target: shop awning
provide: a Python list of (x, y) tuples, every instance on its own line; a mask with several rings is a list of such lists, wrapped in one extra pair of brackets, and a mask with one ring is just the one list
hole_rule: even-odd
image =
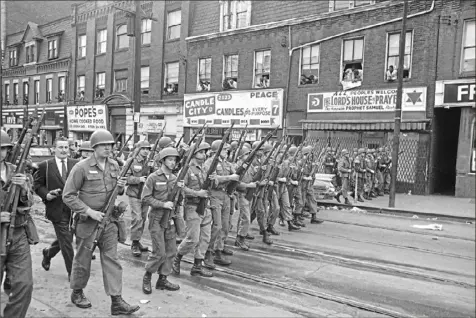
[[(394, 129), (394, 121), (371, 120), (367, 121), (351, 120), (330, 121), (312, 120), (301, 120), (304, 130), (331, 130), (335, 131), (339, 130), (354, 131), (367, 131), (371, 130), (384, 131), (388, 130), (389, 131)], [(401, 131), (410, 131), (427, 130), (429, 120), (421, 120), (407, 121), (407, 120), (401, 123)]]

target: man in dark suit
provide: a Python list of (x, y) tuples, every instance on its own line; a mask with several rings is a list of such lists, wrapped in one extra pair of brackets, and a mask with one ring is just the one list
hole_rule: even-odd
[(74, 255), (74, 251), (72, 243), (73, 239), (73, 233), (71, 229), (72, 211), (62, 202), (62, 191), (68, 175), (72, 168), (78, 161), (74, 159), (69, 158), (69, 150), (68, 139), (64, 137), (59, 137), (54, 142), (54, 158), (41, 162), (34, 176), (34, 187), (35, 191), (41, 198), (45, 204), (46, 208), (46, 216), (53, 224), (57, 239), (47, 248), (43, 249), (43, 257), (42, 266), (47, 272), (50, 267), (51, 259), (61, 250), (64, 259), (68, 277), (70, 277)]

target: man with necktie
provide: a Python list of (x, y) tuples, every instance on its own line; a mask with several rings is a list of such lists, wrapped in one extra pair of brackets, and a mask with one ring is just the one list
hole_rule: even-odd
[(44, 161), (40, 163), (37, 170), (34, 175), (34, 187), (35, 191), (41, 198), (45, 204), (46, 208), (46, 216), (53, 224), (57, 239), (47, 248), (43, 249), (43, 255), (42, 266), (47, 272), (50, 267), (51, 259), (61, 250), (64, 260), (69, 279), (71, 274), (72, 264), (74, 256), (74, 250), (72, 245), (73, 237), (73, 233), (71, 229), (72, 213), (70, 209), (64, 204), (61, 196), (67, 177), (72, 168), (77, 162), (77, 160), (69, 158), (69, 151), (68, 139), (64, 137), (59, 137), (54, 142), (54, 158)]

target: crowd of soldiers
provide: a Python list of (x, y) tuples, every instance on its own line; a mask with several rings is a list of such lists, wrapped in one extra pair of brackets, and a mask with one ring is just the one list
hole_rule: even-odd
[[(127, 304), (122, 298), (122, 271), (117, 252), (117, 245), (126, 241), (125, 223), (123, 219), (125, 208), (124, 201), (116, 205), (113, 216), (106, 214), (104, 209), (113, 194), (127, 196), (131, 214), (130, 238), (132, 256), (139, 257), (148, 251), (148, 256), (142, 279), (142, 289), (145, 294), (152, 293), (151, 279), (154, 273), (159, 275), (154, 289), (177, 290), (181, 287), (168, 279), (171, 274), (180, 275), (182, 258), (189, 253), (193, 254), (194, 264), (190, 272), (191, 276), (212, 277), (215, 267), (232, 265), (233, 250), (226, 246), (230, 230), (235, 226), (237, 233), (234, 246), (247, 252), (254, 238), (249, 225), (256, 220), (263, 244), (273, 244), (271, 237), (279, 235), (275, 222), (289, 231), (298, 231), (309, 224), (321, 224), (315, 186), (316, 173), (323, 167), (324, 173), (335, 175), (336, 199), (344, 198), (346, 204), (351, 204), (347, 197), (352, 194), (359, 202), (389, 192), (391, 162), (387, 148), (371, 149), (353, 149), (352, 156), (346, 148), (338, 152), (330, 147), (321, 149), (307, 142), (297, 145), (288, 144), (286, 136), (273, 143), (269, 142), (271, 133), (263, 140), (250, 144), (243, 140), (230, 142), (227, 136), (210, 144), (204, 141), (203, 135), (195, 135), (189, 143), (175, 142), (170, 137), (160, 137), (153, 146), (146, 140), (138, 141), (128, 156), (114, 147), (115, 141), (111, 133), (105, 130), (98, 130), (75, 152), (69, 151), (69, 156), (78, 158), (60, 173), (64, 180), (64, 188), (59, 191), (40, 184), (39, 172), (35, 172), (34, 186), (24, 174), (13, 174), (14, 165), (3, 161), (12, 144), (2, 131), (1, 152), (2, 191), (10, 191), (4, 184), (14, 184), (22, 187), (19, 208), (28, 220), (34, 190), (45, 202), (58, 200), (64, 204), (68, 223), (72, 224), (70, 237), (60, 239), (58, 223), (53, 222), (59, 242), (55, 248), (62, 251), (72, 291), (71, 300), (79, 309), (93, 306), (83, 292), (89, 280), (94, 247), (98, 245), (106, 294), (111, 297), (111, 314), (116, 315), (129, 315), (138, 310), (139, 306)], [(9, 300), (4, 310), (5, 317), (25, 317), (33, 289), (30, 248), (28, 244), (35, 244), (24, 226), (14, 225), (17, 237), (2, 259), (1, 269), (5, 270), (8, 281)], [(64, 250), (75, 234), (77, 251), (68, 262)], [(152, 245), (151, 250), (141, 242), (147, 219)], [(43, 268), (48, 271), (52, 255), (47, 249), (43, 251)], [(11, 211), (2, 211), (1, 225), (9, 225)], [(67, 139), (60, 137), (53, 146), (58, 149), (63, 141), (67, 150)], [(104, 234), (98, 238), (94, 233), (99, 226)], [(237, 224), (232, 225), (232, 216), (238, 213)], [(42, 185), (47, 187), (43, 195), (38, 192)], [(19, 267), (24, 268), (21, 278), (17, 272)], [(19, 258), (20, 252), (29, 256)], [(180, 196), (173, 192), (178, 187)]]

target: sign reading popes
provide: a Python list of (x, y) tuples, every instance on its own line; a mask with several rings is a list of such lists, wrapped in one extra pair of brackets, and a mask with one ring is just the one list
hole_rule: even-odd
[(234, 122), (236, 126), (244, 126), (248, 123), (248, 128), (267, 128), (274, 127), (281, 124), (282, 118), (283, 94), (283, 89), (266, 89), (264, 90), (242, 91), (219, 92), (215, 93), (186, 94), (184, 98), (184, 126), (189, 127), (201, 125), (206, 123), (214, 127), (228, 127)]
[[(314, 93), (308, 94), (308, 103), (307, 108), (308, 112), (371, 112), (394, 111), (396, 106), (397, 89), (377, 89), (375, 90), (358, 90), (320, 93)], [(425, 111), (426, 107), (426, 87), (403, 88), (402, 111)]]
[(67, 106), (67, 116), (68, 130), (73, 131), (94, 131), (98, 129), (107, 129), (107, 112), (106, 105), (83, 105), (79, 106)]

